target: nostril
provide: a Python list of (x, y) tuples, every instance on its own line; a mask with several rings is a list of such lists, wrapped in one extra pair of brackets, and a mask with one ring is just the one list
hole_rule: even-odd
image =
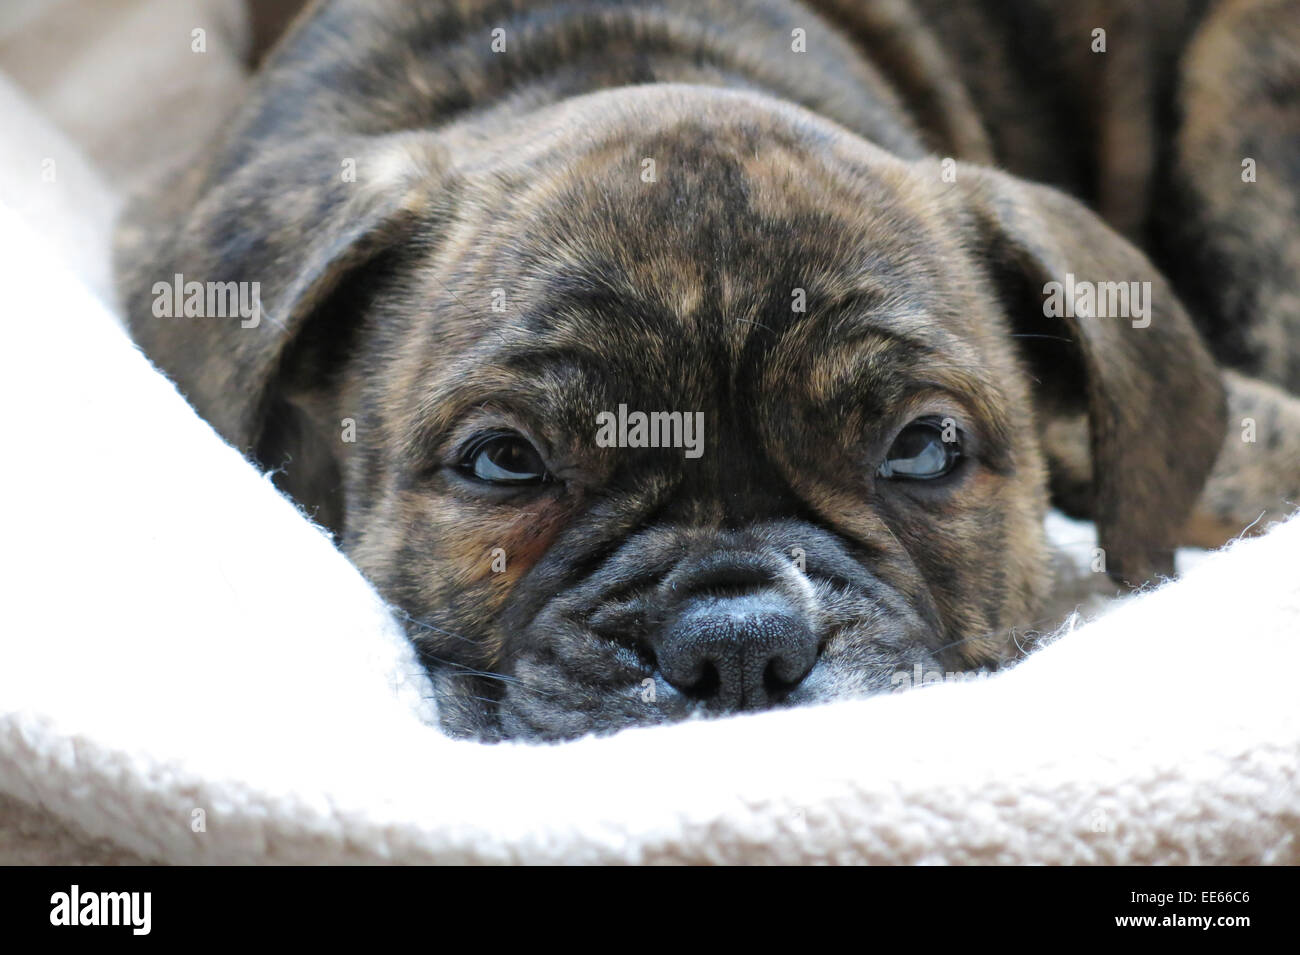
[(816, 653), (810, 654), (793, 653), (789, 655), (778, 655), (769, 662), (763, 674), (764, 685), (769, 694), (775, 696), (784, 695), (799, 685), (805, 678), (816, 661)]
[(721, 686), (721, 677), (716, 665), (711, 661), (705, 661), (700, 668), (698, 677), (690, 684), (679, 687), (682, 693), (691, 698), (704, 701), (712, 699), (718, 696)]

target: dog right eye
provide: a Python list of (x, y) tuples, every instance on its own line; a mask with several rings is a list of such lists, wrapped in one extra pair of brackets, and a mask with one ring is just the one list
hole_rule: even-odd
[(495, 432), (478, 436), (470, 442), (461, 458), (460, 471), (472, 479), (492, 484), (516, 486), (541, 484), (552, 479), (540, 455), (530, 442), (518, 434)]

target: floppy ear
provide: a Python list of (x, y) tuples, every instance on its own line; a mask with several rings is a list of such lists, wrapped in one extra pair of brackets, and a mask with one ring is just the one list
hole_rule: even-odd
[[(202, 416), (229, 441), (246, 453), (256, 452), (285, 356), (322, 306), (349, 275), (435, 216), (446, 170), (445, 151), (428, 133), (407, 133), (381, 137), (323, 137), (276, 145), (248, 160), (235, 145), (203, 171), (134, 206), (119, 229), (115, 254), (123, 305), (133, 336), (150, 358), (174, 379)], [(257, 306), (232, 314), (231, 302)]]
[[(967, 242), (987, 269), (1035, 378), (1041, 427), (1086, 414), (1092, 463), (1088, 515), (1095, 521), (1112, 577), (1136, 585), (1159, 574), (1172, 574), (1174, 547), (1224, 440), (1227, 408), (1218, 370), (1182, 305), (1156, 268), (1137, 250), (1082, 205), (1059, 192), (978, 167), (966, 167), (958, 177)], [(1109, 311), (1100, 300), (1073, 310), (1066, 293), (1084, 283), (1140, 283), (1127, 289), (1142, 295), (1140, 311), (1131, 298), (1127, 317), (1104, 317)]]

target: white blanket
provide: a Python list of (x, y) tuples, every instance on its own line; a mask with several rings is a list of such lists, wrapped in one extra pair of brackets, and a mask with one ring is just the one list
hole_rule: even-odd
[[(784, 862), (1300, 863), (1300, 715), (1293, 675), (1300, 670), (1300, 519), (1203, 561), (1178, 582), (1130, 602), (1057, 641), (1014, 670), (984, 682), (941, 685), (859, 702), (643, 730), (552, 747), (485, 746), (446, 739), (434, 727), (429, 690), (398, 627), (375, 593), (321, 533), (201, 420), (127, 340), (108, 309), (83, 284), (103, 281), (102, 261), (84, 261), (57, 240), (72, 229), (0, 207), (0, 286), (5, 290), (0, 375), (4, 516), (0, 568), (0, 861), (335, 862)], [(0, 200), (33, 187), (19, 179), (38, 168), (19, 162), (1, 166)], [(90, 202), (63, 213), (72, 217), (109, 206)]]

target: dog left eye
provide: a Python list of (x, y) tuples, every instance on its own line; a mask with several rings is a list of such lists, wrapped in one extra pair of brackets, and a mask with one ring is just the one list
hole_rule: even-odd
[(462, 472), (481, 482), (503, 485), (527, 485), (540, 484), (550, 479), (550, 475), (539, 453), (526, 439), (519, 435), (508, 433), (485, 434), (473, 440), (465, 450), (460, 465)]
[(944, 476), (955, 468), (961, 457), (960, 433), (950, 419), (928, 417), (912, 422), (899, 433), (877, 472), (878, 476), (888, 479), (930, 480)]

